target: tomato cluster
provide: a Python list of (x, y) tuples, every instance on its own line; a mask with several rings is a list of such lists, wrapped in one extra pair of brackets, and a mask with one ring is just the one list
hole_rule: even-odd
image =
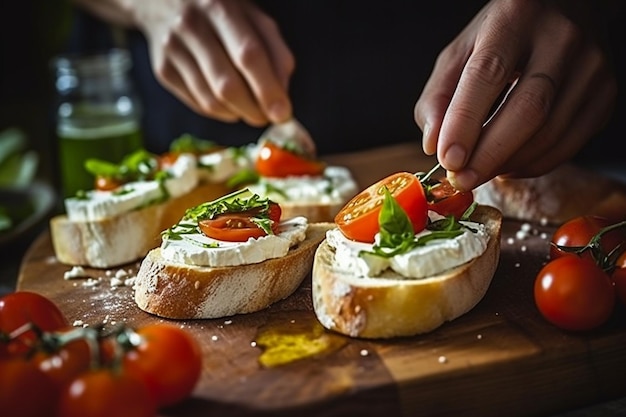
[(176, 404), (190, 395), (199, 379), (202, 367), (202, 357), (200, 347), (194, 338), (181, 328), (163, 323), (147, 325), (136, 330), (125, 326), (108, 333), (89, 327), (71, 327), (63, 314), (51, 300), (35, 292), (19, 291), (0, 297), (0, 409), (3, 415), (22, 417), (47, 415), (57, 417), (90, 416), (142, 417), (155, 416), (160, 408)]
[(594, 329), (605, 323), (613, 313), (617, 300), (626, 305), (626, 222), (612, 223), (607, 219), (596, 216), (579, 216), (564, 223), (556, 230), (551, 239), (550, 260), (539, 272), (534, 283), (534, 293), (535, 303), (541, 314), (551, 323), (566, 330), (583, 331)]

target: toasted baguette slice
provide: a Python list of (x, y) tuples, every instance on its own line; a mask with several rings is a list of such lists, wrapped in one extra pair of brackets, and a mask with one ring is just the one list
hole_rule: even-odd
[(109, 268), (135, 261), (143, 257), (152, 249), (160, 245), (161, 241), (160, 233), (178, 221), (184, 214), (187, 209), (203, 202), (226, 194), (230, 191), (224, 185), (207, 183), (199, 186), (187, 194), (117, 216), (96, 221), (72, 221), (64, 214), (53, 217), (50, 221), (50, 229), (53, 247), (58, 260), (64, 264), (88, 266), (95, 268)]
[(543, 222), (558, 225), (578, 216), (587, 215), (596, 215), (606, 217), (610, 220), (616, 222), (626, 219), (626, 183), (593, 170), (572, 164), (563, 164), (545, 175), (533, 178), (496, 178), (474, 189), (474, 197), (477, 202), (499, 208), (504, 217), (518, 220)]
[(259, 311), (292, 294), (311, 271), (314, 253), (318, 245), (325, 237), (326, 231), (334, 227), (334, 223), (310, 223), (306, 233), (306, 239), (288, 252), (284, 257), (266, 260), (260, 263), (226, 267), (203, 267), (169, 262), (162, 257), (160, 248), (152, 249), (142, 262), (136, 278), (134, 298), (138, 306), (144, 311), (162, 317), (174, 319), (201, 319), (218, 318)]
[(421, 279), (408, 279), (401, 276), (380, 278), (372, 277), (358, 278), (334, 267), (334, 251), (324, 240), (315, 253), (312, 275), (312, 293), (314, 309), (318, 319), (324, 327), (352, 337), (369, 338), (388, 338), (421, 334), (431, 331), (471, 310), (483, 297), (491, 282), (499, 261), (502, 216), (498, 209), (486, 206), (478, 206), (472, 217), (473, 221), (485, 224), (489, 237), (487, 248), (481, 256), (439, 275)]

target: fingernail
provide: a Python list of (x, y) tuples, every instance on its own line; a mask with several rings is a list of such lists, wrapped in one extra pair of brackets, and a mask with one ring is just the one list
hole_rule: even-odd
[(442, 160), (440, 161), (444, 167), (448, 170), (453, 171), (461, 170), (465, 164), (465, 161), (467, 153), (463, 147), (457, 144), (454, 144), (448, 148), (444, 154)]
[(454, 188), (460, 191), (468, 191), (472, 190), (476, 186), (478, 179), (478, 174), (473, 170), (470, 169), (457, 172), (448, 172), (447, 176), (450, 183)]
[(430, 136), (431, 126), (427, 122), (424, 126), (422, 137), (422, 145), (424, 152), (428, 155), (432, 155), (436, 151), (436, 147), (432, 146), (431, 143), (433, 142)]
[(282, 101), (277, 101), (271, 104), (268, 110), (268, 115), (271, 120), (275, 123), (279, 123), (283, 122), (287, 120), (291, 117), (291, 108), (287, 102), (280, 100)]

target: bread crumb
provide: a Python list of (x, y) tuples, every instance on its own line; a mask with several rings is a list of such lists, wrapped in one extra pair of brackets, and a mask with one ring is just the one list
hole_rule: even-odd
[(84, 268), (81, 266), (73, 266), (70, 270), (65, 272), (64, 275), (64, 279), (67, 280), (78, 278), (88, 278), (89, 276), (86, 272)]
[(219, 340), (219, 337), (217, 335), (213, 335), (211, 338), (212, 342), (213, 340), (214, 342)]
[(197, 291), (200, 287), (200, 283), (199, 281), (195, 281), (194, 283), (194, 287)]
[(448, 362), (448, 361), (447, 357), (442, 355), (443, 356), (439, 356), (438, 361), (439, 363), (443, 364)]
[(478, 340), (481, 340), (482, 338), (482, 334), (478, 334), (477, 337)]
[(368, 350), (364, 349), (361, 349), (360, 351), (360, 355), (364, 357), (364, 356), (368, 356), (369, 354)]
[(257, 345), (256, 341), (252, 341), (250, 344), (251, 347), (256, 347)]

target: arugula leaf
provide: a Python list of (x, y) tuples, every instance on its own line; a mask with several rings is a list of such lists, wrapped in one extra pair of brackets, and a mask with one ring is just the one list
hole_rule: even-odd
[[(379, 218), (380, 229), (378, 242), (374, 244), (371, 251), (361, 251), (359, 256), (373, 255), (385, 258), (390, 258), (399, 254), (405, 253), (419, 246), (424, 246), (431, 241), (439, 239), (452, 239), (462, 234), (466, 226), (457, 221), (452, 215), (430, 223), (427, 228), (431, 233), (419, 236), (415, 235), (410, 219), (404, 210), (385, 187), (384, 192), (384, 197)], [(463, 217), (471, 215), (475, 207), (475, 203), (465, 212)]]
[(184, 152), (198, 154), (207, 152), (219, 147), (215, 142), (208, 140), (202, 139), (190, 134), (183, 134), (172, 142), (169, 148), (171, 152), (182, 153)]

